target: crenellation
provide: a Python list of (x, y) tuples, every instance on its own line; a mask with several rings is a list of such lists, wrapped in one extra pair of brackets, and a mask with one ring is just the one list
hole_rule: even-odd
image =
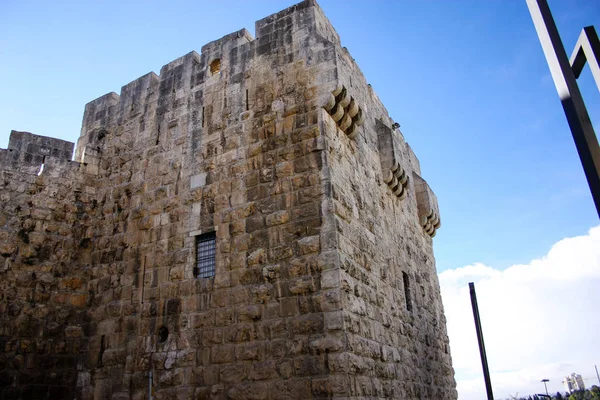
[(119, 102), (119, 95), (113, 92), (111, 92), (88, 103), (85, 107), (81, 133), (77, 143), (74, 159), (82, 163), (82, 157), (85, 151), (85, 148), (90, 141), (94, 141), (100, 137), (103, 137), (105, 132), (114, 128), (116, 112)]
[(129, 83), (121, 88), (118, 106), (114, 111), (117, 124), (122, 124), (130, 119), (134, 119), (140, 115), (148, 112), (148, 108), (156, 96), (154, 96), (158, 89), (159, 77), (153, 71)]
[(74, 144), (70, 142), (59, 139), (36, 135), (26, 132), (15, 131), (13, 130), (10, 135), (8, 149), (16, 151), (20, 153), (20, 159), (25, 162), (30, 162), (37, 163), (39, 158), (49, 156), (58, 158), (71, 159), (73, 152)]
[(252, 42), (254, 39), (247, 29), (244, 28), (224, 36), (221, 38), (210, 42), (201, 47), (201, 53), (203, 55), (209, 59), (204, 60), (210, 62), (214, 58), (218, 58), (226, 54), (233, 48), (239, 47), (246, 43)]
[(32, 176), (46, 176), (57, 177), (69, 176), (80, 169), (80, 164), (71, 160), (74, 144), (63, 140), (33, 134), (26, 132), (11, 131), (9, 149), (0, 149), (0, 165), (5, 173), (15, 173)]

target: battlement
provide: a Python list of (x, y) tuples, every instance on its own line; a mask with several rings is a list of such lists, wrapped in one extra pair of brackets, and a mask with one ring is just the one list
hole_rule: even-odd
[[(110, 93), (88, 103), (85, 108), (82, 129), (76, 150), (75, 159), (81, 161), (87, 144), (96, 143), (97, 131), (111, 132), (111, 127), (125, 118), (130, 118), (158, 102), (157, 114), (163, 115), (168, 112), (168, 104), (173, 94), (177, 97), (181, 97), (186, 88), (201, 96), (203, 89), (218, 82), (222, 82), (231, 85), (239, 84), (249, 77), (244, 74), (249, 64), (263, 56), (268, 56), (284, 46), (291, 46), (293, 42), (301, 44), (303, 57), (314, 41), (309, 40), (310, 36), (321, 38), (339, 45), (339, 36), (320, 8), (314, 0), (307, 0), (258, 21), (255, 26), (257, 37), (253, 38), (248, 30), (242, 29), (210, 42), (201, 47), (201, 53), (192, 52), (163, 66), (160, 71), (160, 75), (150, 73), (139, 78), (122, 87), (120, 95)], [(294, 58), (292, 54), (289, 61)]]
[(68, 173), (79, 169), (79, 164), (71, 161), (74, 145), (74, 143), (59, 139), (13, 130), (10, 135), (7, 149), (0, 149), (0, 167), (2, 171), (13, 172), (18, 172), (19, 174), (36, 175), (43, 173), (49, 176), (59, 176), (61, 172)]
[(15, 150), (21, 154), (21, 159), (25, 161), (41, 157), (50, 156), (61, 159), (71, 159), (73, 153), (74, 143), (59, 139), (37, 135), (27, 132), (13, 131), (10, 132), (8, 150)]
[[(360, 132), (367, 146), (379, 153), (383, 180), (394, 194), (403, 200), (410, 188), (410, 175), (421, 175), (419, 161), (346, 48), (342, 48), (339, 36), (315, 0), (306, 0), (293, 6), (255, 22), (256, 39), (244, 28), (203, 45), (200, 54), (193, 51), (164, 65), (160, 70), (160, 75), (151, 72), (123, 86), (118, 94), (111, 92), (86, 104), (81, 132), (75, 151), (74, 159), (85, 166), (84, 172), (96, 175), (103, 171), (102, 159), (107, 159), (106, 150), (121, 152), (120, 148), (136, 148), (143, 152), (152, 151), (158, 146), (163, 149), (172, 147), (177, 138), (181, 139), (184, 131), (196, 141), (206, 138), (251, 115), (258, 115), (275, 107), (288, 114), (285, 97), (264, 103), (254, 88), (255, 82), (265, 78), (256, 66), (266, 63), (277, 70), (283, 65), (300, 62), (308, 66), (322, 64), (315, 71), (313, 94), (304, 105), (309, 109), (325, 108), (340, 128), (353, 141)], [(65, 142), (14, 131), (8, 149), (19, 150), (18, 160), (31, 164), (29, 169), (42, 165), (45, 155), (64, 157), (73, 150)], [(193, 103), (193, 109), (183, 113), (181, 106)], [(40, 139), (23, 140), (26, 135)], [(358, 129), (365, 122), (365, 130)], [(282, 99), (284, 105), (276, 106)], [(369, 130), (377, 134), (366, 134)], [(14, 155), (11, 162), (16, 163)]]
[(219, 39), (210, 42), (206, 44), (201, 47), (201, 52), (203, 55), (210, 54), (216, 51), (223, 53), (228, 51), (233, 48), (238, 47), (246, 43), (254, 41), (254, 38), (249, 31), (245, 28), (231, 33), (226, 35)]

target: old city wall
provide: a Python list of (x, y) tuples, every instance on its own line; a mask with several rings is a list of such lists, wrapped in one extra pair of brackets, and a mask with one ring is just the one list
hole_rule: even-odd
[(340, 365), (350, 376), (350, 394), (354, 396), (412, 399), (448, 399), (457, 398), (439, 286), (432, 247), (432, 237), (439, 226), (439, 212), (435, 196), (421, 177), (419, 162), (412, 150), (347, 51), (337, 48), (336, 55), (340, 87), (344, 90), (336, 96), (336, 103), (351, 95), (347, 111), (355, 101), (363, 110), (365, 121), (358, 131), (344, 130), (343, 118), (336, 123), (335, 108), (324, 114), (324, 130), (332, 190), (333, 209), (340, 259), (341, 296), (348, 353), (341, 356)]
[[(39, 145), (56, 139), (27, 135), (30, 146), (16, 140), (0, 153), (4, 169), (0, 197), (7, 200), (0, 214), (2, 284), (1, 311), (0, 388), (9, 398), (42, 398), (53, 393), (96, 399), (146, 399), (150, 375), (155, 398), (199, 398), (266, 399), (331, 397), (456, 398), (430, 236), (440, 224), (435, 197), (421, 176), (418, 161), (318, 6), (309, 0), (256, 22), (256, 40), (244, 29), (221, 38), (164, 66), (158, 75), (150, 73), (86, 105), (74, 162), (68, 160), (73, 144)], [(196, 278), (196, 236), (216, 232), (216, 269), (214, 278)]]
[(77, 374), (82, 365), (82, 355), (87, 351), (90, 322), (87, 282), (91, 261), (90, 229), (97, 204), (95, 200), (96, 188), (83, 166), (70, 160), (73, 152), (73, 143), (34, 135), (24, 132), (12, 131), (8, 149), (0, 149), (0, 385), (2, 398), (72, 398), (75, 393)]
[[(156, 395), (210, 398), (257, 398), (312, 397), (327, 389), (327, 361), (319, 338), (327, 336), (326, 315), (339, 309), (339, 304), (320, 291), (322, 219), (321, 202), (324, 187), (318, 124), (318, 87), (335, 78), (325, 28), (320, 35), (316, 23), (320, 10), (305, 3), (258, 22), (256, 40), (245, 29), (203, 46), (201, 54), (192, 53), (163, 67), (159, 77), (151, 73), (124, 87), (119, 98), (112, 94), (88, 105), (76, 155), (97, 162), (105, 212), (95, 236), (98, 244), (122, 248), (121, 257), (95, 266), (98, 279), (89, 281), (97, 299), (93, 319), (99, 323), (89, 349), (93, 367), (90, 378), (97, 397), (133, 394), (136, 399), (145, 395), (149, 371), (153, 372)], [(215, 278), (209, 279), (194, 278), (195, 235), (216, 230), (217, 249)], [(157, 339), (158, 327), (166, 327), (170, 333), (163, 344)], [(108, 286), (100, 284), (106, 275), (114, 277)], [(219, 72), (210, 71), (214, 61), (219, 60)], [(321, 380), (309, 377), (323, 375)]]
[[(151, 73), (87, 105), (72, 172), (28, 177), (34, 183), (43, 179), (46, 190), (53, 191), (63, 183), (65, 205), (85, 204), (85, 216), (76, 213), (72, 225), (91, 218), (94, 222), (79, 234), (64, 232), (66, 276), (79, 279), (82, 285), (68, 291), (68, 307), (83, 307), (75, 293), (85, 298), (85, 321), (74, 318), (57, 326), (59, 338), (77, 335), (86, 346), (68, 348), (77, 358), (66, 383), (82, 398), (145, 398), (151, 371), (156, 398), (196, 396), (200, 398), (298, 398), (325, 397), (348, 390), (328, 369), (328, 356), (345, 348), (338, 284), (327, 271), (335, 264), (333, 233), (324, 222), (322, 197), (329, 190), (320, 135), (321, 92), (328, 93), (335, 85), (334, 41), (340, 41), (317, 5), (308, 1), (257, 22), (257, 40), (242, 29), (164, 66), (158, 75)], [(195, 235), (216, 230), (217, 249), (215, 278), (194, 278)], [(47, 377), (38, 381), (8, 379), (2, 386), (16, 397), (27, 397), (26, 381), (42, 399), (52, 389)], [(41, 261), (31, 265), (13, 263), (7, 282), (40, 267)], [(34, 363), (23, 366), (30, 373), (42, 374), (47, 365)], [(59, 308), (50, 299), (38, 302), (33, 308)], [(161, 343), (157, 334), (160, 327), (168, 328), (167, 339)], [(72, 188), (75, 182), (91, 185), (81, 193)], [(22, 346), (26, 337), (17, 332), (13, 345)], [(211, 63), (220, 60), (219, 72), (211, 73)], [(30, 194), (25, 194), (13, 202), (28, 203)], [(3, 352), (5, 361), (21, 352)], [(4, 187), (12, 197), (17, 184)], [(45, 330), (31, 335), (46, 338)], [(71, 323), (82, 330), (71, 333)], [(84, 245), (86, 257), (78, 255)]]

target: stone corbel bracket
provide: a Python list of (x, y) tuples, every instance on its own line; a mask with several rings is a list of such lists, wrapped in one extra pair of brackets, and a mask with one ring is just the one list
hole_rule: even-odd
[(349, 93), (345, 86), (339, 84), (331, 93), (328, 97), (326, 104), (323, 107), (331, 116), (341, 130), (351, 139), (355, 139), (358, 133), (358, 129), (364, 122), (365, 117), (362, 109), (355, 100)]
[(391, 168), (384, 173), (384, 182), (389, 186), (393, 193), (395, 195), (401, 200), (407, 197), (408, 188), (407, 190), (408, 182), (408, 175), (406, 172), (398, 162), (395, 162)]
[(376, 127), (378, 142), (378, 147), (383, 175), (383, 180), (391, 190), (393, 194), (402, 200), (407, 197), (409, 180), (409, 174), (403, 166), (405, 164), (401, 149), (405, 146), (400, 134), (394, 132), (394, 130), (381, 121), (377, 119)]
[(426, 234), (433, 238), (436, 234), (436, 230), (440, 228), (441, 224), (437, 199), (435, 195), (425, 180), (415, 173), (413, 173), (413, 177), (418, 210), (419, 223), (423, 228)]

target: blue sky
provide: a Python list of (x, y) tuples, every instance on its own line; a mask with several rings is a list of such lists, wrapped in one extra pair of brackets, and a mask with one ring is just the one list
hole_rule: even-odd
[[(420, 158), (424, 175), (439, 197), (443, 227), (435, 240), (439, 271), (477, 261), (500, 268), (541, 255), (556, 241), (566, 236), (581, 234), (598, 221), (566, 121), (524, 1), (436, 1), (414, 2), (378, 1), (323, 1), (319, 2), (357, 62)], [(77, 141), (84, 104), (121, 86), (152, 70), (158, 72), (163, 64), (243, 26), (254, 32), (254, 21), (295, 3), (291, 1), (174, 2), (140, 1), (42, 1), (4, 0), (0, 5), (0, 146), (5, 148), (11, 128)], [(568, 54), (583, 26), (600, 23), (600, 6), (591, 1), (550, 2)], [(600, 98), (587, 68), (580, 83), (593, 121), (600, 121)]]
[[(434, 241), (439, 272), (480, 263), (501, 271), (515, 264), (525, 264), (544, 255), (563, 238), (585, 235), (598, 219), (561, 106), (524, 0), (496, 1), (345, 1), (323, 0), (319, 3), (368, 79), (420, 159), (423, 175), (438, 196), (443, 224)], [(249, 1), (56, 1), (2, 0), (0, 10), (0, 147), (6, 148), (10, 129), (20, 130), (77, 141), (85, 103), (111, 91), (119, 92), (121, 86), (150, 71), (158, 72), (164, 64), (219, 37), (244, 27), (254, 34), (254, 22), (296, 2), (271, 0)], [(600, 29), (600, 5), (594, 0), (553, 1), (549, 3), (569, 55), (583, 26), (594, 25)], [(597, 133), (600, 129), (600, 97), (587, 66), (579, 83)]]

